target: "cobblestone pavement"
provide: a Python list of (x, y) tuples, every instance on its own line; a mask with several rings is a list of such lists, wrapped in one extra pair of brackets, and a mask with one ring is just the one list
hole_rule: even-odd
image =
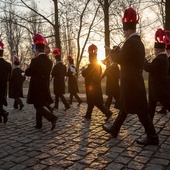
[[(47, 170), (128, 170), (133, 170), (131, 169), (140, 170), (170, 170), (170, 113), (164, 115), (160, 114), (156, 114), (154, 121), (155, 126), (159, 136), (160, 142), (160, 146), (140, 146), (134, 142), (140, 137), (144, 137), (144, 130), (139, 121), (136, 115), (129, 115), (123, 126), (117, 139), (112, 138), (109, 134), (102, 130), (102, 126), (105, 122), (105, 117), (96, 107), (94, 110), (91, 121), (87, 121), (82, 117), (85, 113), (87, 105), (84, 102), (80, 107), (76, 107), (78, 103), (74, 102), (71, 109), (66, 112), (62, 111), (64, 108), (62, 104), (60, 104), (60, 109), (53, 112), (59, 117), (56, 128), (51, 132), (51, 124), (43, 118), (43, 126), (41, 130), (34, 129), (35, 121), (35, 111), (32, 105), (28, 105), (26, 104), (22, 111), (16, 110), (13, 109), (13, 99), (8, 99), (9, 107), (4, 109), (9, 110), (9, 120), (6, 125), (0, 122), (0, 170)], [(111, 109), (114, 113), (113, 120), (117, 114), (117, 112), (112, 105)], [(25, 102), (25, 98), (22, 100)]]

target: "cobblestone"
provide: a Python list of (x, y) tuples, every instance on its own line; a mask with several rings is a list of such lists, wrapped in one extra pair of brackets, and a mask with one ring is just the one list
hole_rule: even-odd
[[(113, 138), (102, 129), (102, 124), (104, 124), (105, 117), (96, 107), (94, 110), (91, 121), (84, 120), (83, 115), (85, 114), (87, 105), (84, 101), (78, 108), (76, 102), (73, 102), (71, 109), (66, 112), (62, 111), (65, 107), (60, 103), (60, 110), (55, 110), (54, 114), (58, 116), (56, 127), (52, 132), (51, 129), (51, 124), (43, 118), (43, 126), (41, 130), (34, 129), (35, 121), (35, 111), (33, 105), (26, 105), (26, 99), (24, 98), (25, 107), (20, 111), (13, 108), (13, 99), (8, 99), (9, 106), (4, 108), (10, 112), (9, 119), (6, 125), (0, 122), (0, 170), (70, 170), (147, 170), (170, 170), (170, 115), (169, 111), (166, 115), (160, 114), (155, 114), (154, 124), (159, 135), (160, 142), (159, 146), (141, 146), (136, 144), (135, 140), (144, 136), (144, 130), (139, 121), (136, 115), (128, 115), (127, 119), (123, 125), (117, 139)], [(114, 120), (118, 112), (111, 105), (111, 110), (114, 112), (113, 119)], [(112, 124), (112, 122), (107, 122), (108, 126)]]

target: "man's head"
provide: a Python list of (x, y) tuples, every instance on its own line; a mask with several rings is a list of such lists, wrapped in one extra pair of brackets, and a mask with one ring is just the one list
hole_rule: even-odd
[(47, 56), (50, 52), (50, 47), (47, 45), (45, 45), (44, 52)]
[(154, 54), (157, 55), (162, 52), (165, 52), (165, 46), (164, 48), (158, 47), (154, 47)]
[(97, 58), (97, 53), (98, 49), (96, 45), (92, 44), (88, 47), (89, 57), (89, 62), (92, 63), (96, 62)]
[(124, 30), (124, 34), (125, 38), (127, 38), (132, 34), (136, 32), (136, 30), (128, 29), (126, 30)]

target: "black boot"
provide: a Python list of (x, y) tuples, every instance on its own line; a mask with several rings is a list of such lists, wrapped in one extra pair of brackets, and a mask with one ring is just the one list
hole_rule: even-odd
[(6, 124), (7, 120), (8, 122), (8, 117), (9, 113), (5, 111), (3, 112), (1, 112), (1, 116), (2, 114), (4, 124)]
[(77, 106), (81, 106), (80, 105), (82, 102), (82, 100), (79, 100), (79, 104), (78, 102)]
[(24, 106), (25, 105), (21, 104), (19, 110), (22, 110)]
[(137, 142), (136, 140), (137, 144), (146, 146), (149, 145), (159, 145), (159, 141), (158, 137), (152, 138), (146, 137), (146, 138), (142, 140), (137, 140)]
[(165, 114), (167, 114), (166, 108), (164, 107), (162, 107), (162, 109), (158, 111), (158, 113)]

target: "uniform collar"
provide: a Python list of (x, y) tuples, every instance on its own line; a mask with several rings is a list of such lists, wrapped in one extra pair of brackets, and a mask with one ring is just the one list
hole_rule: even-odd
[(37, 57), (42, 54), (46, 54), (44, 52), (40, 52)]
[(130, 37), (135, 36), (137, 35), (138, 37), (138, 33), (134, 32), (136, 33), (132, 33), (126, 40), (127, 41)]
[(168, 54), (164, 51), (159, 53), (156, 55), (156, 56), (164, 54), (166, 55)]
[(62, 63), (62, 61), (57, 61), (56, 64)]

